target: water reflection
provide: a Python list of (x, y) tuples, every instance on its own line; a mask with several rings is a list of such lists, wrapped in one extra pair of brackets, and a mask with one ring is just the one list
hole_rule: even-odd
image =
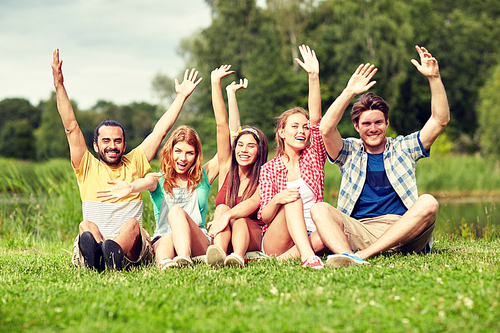
[(497, 230), (500, 226), (500, 218), (496, 216), (500, 201), (500, 198), (471, 198), (443, 198), (439, 199), (440, 205), (435, 232), (436, 236), (455, 234), (459, 235), (469, 232), (479, 238), (483, 237), (485, 228), (496, 227)]

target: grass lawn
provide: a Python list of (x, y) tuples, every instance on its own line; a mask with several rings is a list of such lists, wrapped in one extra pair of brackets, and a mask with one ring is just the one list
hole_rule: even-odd
[(436, 239), (434, 253), (426, 255), (406, 255), (387, 254), (371, 259), (372, 267), (354, 267), (316, 271), (302, 268), (298, 261), (279, 262), (274, 259), (252, 262), (245, 269), (227, 268), (214, 269), (204, 265), (196, 265), (194, 269), (174, 269), (160, 274), (153, 265), (130, 271), (98, 273), (90, 270), (72, 268), (70, 261), (71, 242), (32, 243), (29, 239), (0, 239), (0, 332), (7, 332), (296, 332), (500, 332), (500, 240), (475, 241)]

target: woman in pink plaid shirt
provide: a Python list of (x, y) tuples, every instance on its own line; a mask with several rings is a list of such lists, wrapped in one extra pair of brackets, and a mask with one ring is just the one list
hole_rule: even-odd
[[(309, 209), (314, 203), (323, 201), (324, 181), (324, 165), (326, 158), (326, 151), (319, 129), (321, 117), (321, 102), (319, 76), (319, 64), (314, 51), (302, 44), (299, 49), (304, 60), (294, 59), (309, 73), (309, 94), (308, 105), (311, 118), (304, 109), (296, 107), (286, 111), (279, 117), (276, 129), (277, 156), (264, 165), (261, 170), (260, 179), (260, 206), (259, 215), (266, 225), (267, 229), (262, 241), (262, 251), (269, 255), (278, 256), (285, 259), (300, 256), (303, 266), (318, 269), (323, 267), (323, 263), (319, 257), (315, 255), (315, 251), (323, 250), (324, 246), (317, 234), (315, 225), (311, 218)], [(311, 144), (307, 145), (310, 138)]]

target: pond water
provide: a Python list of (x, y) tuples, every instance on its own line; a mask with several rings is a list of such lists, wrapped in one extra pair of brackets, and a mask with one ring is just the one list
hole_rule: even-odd
[(500, 198), (446, 198), (444, 199), (439, 199), (440, 205), (435, 232), (436, 236), (455, 234), (461, 235), (463, 233), (469, 232), (473, 234), (478, 238), (483, 237), (485, 229), (492, 228), (500, 229), (500, 216), (497, 216), (500, 205)]

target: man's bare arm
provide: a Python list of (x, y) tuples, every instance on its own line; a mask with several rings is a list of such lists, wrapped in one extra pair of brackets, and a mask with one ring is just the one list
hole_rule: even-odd
[(74, 111), (65, 88), (64, 85), (64, 78), (62, 72), (62, 61), (59, 57), (59, 49), (53, 50), (53, 59), (51, 64), (57, 101), (57, 108), (61, 118), (69, 144), (71, 161), (74, 168), (78, 168), (82, 158), (87, 149), (84, 137), (80, 129), (75, 116)]

